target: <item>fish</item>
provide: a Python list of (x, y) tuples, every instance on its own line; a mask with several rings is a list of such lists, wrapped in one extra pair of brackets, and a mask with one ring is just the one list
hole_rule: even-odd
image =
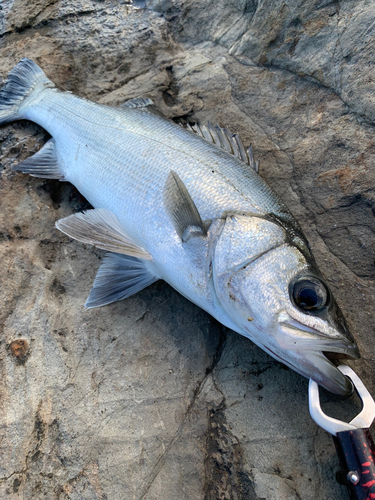
[(25, 119), (37, 123), (52, 136), (35, 155), (14, 166), (13, 170), (37, 177), (69, 181), (95, 208), (81, 213), (75, 213), (56, 222), (56, 227), (71, 238), (107, 251), (85, 304), (89, 308), (103, 306), (131, 296), (158, 280), (164, 280), (185, 297), (202, 308), (224, 325), (249, 339), (276, 359), (335, 394), (348, 395), (352, 390), (351, 382), (335, 367), (334, 358), (358, 359), (359, 352), (342, 313), (318, 267), (308, 242), (294, 216), (261, 177), (251, 149), (246, 150), (239, 136), (219, 126), (205, 125), (181, 126), (159, 115), (148, 97), (132, 99), (116, 107), (99, 104), (58, 89), (35, 62), (24, 57), (10, 72), (0, 92), (0, 125), (15, 120)]

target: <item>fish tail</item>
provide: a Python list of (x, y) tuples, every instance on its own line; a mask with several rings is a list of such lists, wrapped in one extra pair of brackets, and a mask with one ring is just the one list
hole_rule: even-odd
[(8, 76), (7, 81), (0, 91), (0, 125), (15, 120), (23, 119), (23, 109), (29, 96), (37, 89), (50, 88), (55, 86), (47, 77), (44, 72), (40, 69), (38, 65), (28, 58), (23, 58), (11, 71)]

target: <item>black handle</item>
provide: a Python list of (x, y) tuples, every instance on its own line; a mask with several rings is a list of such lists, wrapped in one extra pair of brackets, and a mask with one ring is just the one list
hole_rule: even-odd
[(368, 429), (356, 429), (354, 430), (339, 432), (333, 437), (341, 468), (337, 475), (338, 482), (347, 486), (351, 500), (375, 500), (375, 446), (371, 435)]

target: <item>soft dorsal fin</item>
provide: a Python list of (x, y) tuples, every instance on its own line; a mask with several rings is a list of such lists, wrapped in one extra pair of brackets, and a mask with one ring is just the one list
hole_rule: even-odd
[(14, 171), (30, 174), (31, 176), (43, 178), (56, 179), (64, 180), (63, 172), (58, 163), (56, 152), (56, 147), (54, 139), (52, 138), (35, 154), (27, 159), (19, 163), (13, 167)]
[(123, 103), (118, 107), (123, 108), (136, 108), (145, 107), (149, 106), (154, 105), (154, 102), (149, 98), (135, 98), (127, 101)]
[(131, 296), (159, 279), (152, 274), (147, 268), (147, 263), (143, 260), (113, 253), (110, 253), (105, 256), (97, 274), (88, 298), (84, 307), (91, 308), (102, 306)]
[(149, 260), (153, 259), (147, 251), (135, 244), (133, 240), (128, 236), (122, 227), (117, 218), (111, 211), (104, 209), (94, 209), (81, 213), (74, 214), (58, 221), (55, 224), (58, 229), (72, 238), (84, 243), (90, 244), (102, 249), (109, 251)]
[(251, 143), (246, 151), (241, 138), (238, 134), (233, 134), (226, 128), (221, 128), (218, 124), (214, 128), (209, 121), (207, 125), (208, 126), (196, 124), (191, 125), (187, 123), (186, 128), (205, 139), (209, 142), (222, 148), (246, 163), (257, 173), (259, 172), (259, 160), (254, 161), (252, 146)]
[(171, 171), (168, 176), (165, 187), (164, 198), (165, 205), (171, 217), (177, 233), (185, 243), (191, 236), (204, 235), (206, 232), (198, 210), (186, 187), (176, 172)]

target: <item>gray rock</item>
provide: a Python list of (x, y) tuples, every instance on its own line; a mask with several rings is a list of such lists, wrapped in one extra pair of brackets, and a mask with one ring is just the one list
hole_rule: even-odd
[[(101, 251), (80, 245), (54, 230), (54, 221), (89, 206), (72, 185), (14, 174), (10, 167), (37, 151), (48, 137), (39, 127), (24, 121), (0, 128), (0, 253), (2, 262), (0, 324), (0, 423), (0, 497), (14, 499), (213, 499), (322, 500), (348, 498), (346, 490), (335, 482), (337, 459), (331, 438), (310, 420), (307, 402), (307, 381), (268, 356), (249, 341), (224, 328), (161, 281), (131, 298), (96, 310), (82, 308), (103, 255)], [(66, 0), (32, 2), (27, 0), (2, 3), (0, 51), (2, 79), (21, 57), (33, 57), (59, 87), (98, 102), (117, 105), (129, 98), (148, 95), (167, 118), (218, 123), (240, 133), (245, 143), (252, 142), (262, 175), (285, 201), (300, 222), (359, 344), (363, 358), (352, 365), (370, 390), (374, 391), (374, 267), (375, 195), (372, 72), (371, 52), (374, 38), (372, 2), (292, 2), (147, 0), (147, 9), (134, 9), (129, 2), (82, 0), (73, 3)], [(340, 418), (351, 418), (357, 407), (324, 393), (325, 409)]]

